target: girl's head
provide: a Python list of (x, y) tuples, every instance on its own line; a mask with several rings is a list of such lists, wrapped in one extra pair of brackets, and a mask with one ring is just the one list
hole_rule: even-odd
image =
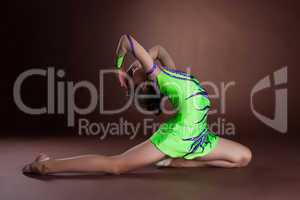
[(149, 80), (143, 69), (141, 67), (137, 67), (133, 65), (132, 64), (127, 73), (131, 79), (132, 78), (133, 83), (134, 87), (134, 93), (133, 93), (137, 99), (139, 106), (148, 111), (152, 111), (157, 115), (161, 113), (161, 107), (160, 107), (162, 96), (157, 88), (156, 88), (151, 80)]

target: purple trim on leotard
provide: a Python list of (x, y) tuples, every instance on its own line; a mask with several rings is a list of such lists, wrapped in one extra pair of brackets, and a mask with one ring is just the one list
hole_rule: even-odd
[(202, 150), (200, 151), (203, 152), (204, 150), (204, 144), (210, 143), (211, 142), (207, 141), (207, 137), (209, 132), (208, 133), (208, 129), (206, 129), (200, 133), (199, 136), (183, 139), (185, 141), (193, 141), (192, 145), (191, 145), (188, 153), (183, 156), (184, 157), (188, 155), (196, 152), (199, 147), (201, 147)]
[(149, 75), (153, 73), (157, 67), (157, 64), (153, 63), (153, 64), (150, 70), (146, 72), (146, 75)]
[(193, 78), (185, 77), (180, 77), (173, 75), (168, 72), (168, 69), (160, 67), (161, 66), (158, 66), (163, 73), (169, 76), (177, 79), (191, 81), (195, 83), (200, 89), (203, 89), (201, 85)]
[(203, 116), (200, 121), (199, 121), (194, 124), (199, 124), (207, 117), (208, 113), (207, 111)]
[(185, 100), (189, 99), (195, 96), (202, 95), (206, 97), (207, 99), (208, 97), (208, 93), (207, 92), (203, 90), (204, 91), (200, 91), (191, 95), (190, 96), (185, 98)]
[(130, 35), (128, 34), (126, 34), (127, 37), (129, 41), (131, 50), (134, 57), (136, 57), (136, 55), (134, 51), (134, 47), (133, 42)]
[(186, 76), (190, 78), (196, 78), (194, 76), (190, 74), (176, 69), (172, 69), (166, 66), (162, 66), (163, 68), (171, 72), (181, 75)]
[(202, 108), (196, 108), (196, 110), (201, 111), (202, 111), (206, 110), (210, 108), (210, 106), (206, 106)]

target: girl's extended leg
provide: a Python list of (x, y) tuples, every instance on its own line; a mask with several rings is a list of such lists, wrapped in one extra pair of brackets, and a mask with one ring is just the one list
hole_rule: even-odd
[(28, 173), (49, 174), (55, 173), (74, 172), (103, 172), (115, 174), (119, 174), (122, 173), (139, 168), (158, 161), (162, 159), (165, 155), (156, 148), (149, 140), (146, 141), (119, 155), (112, 156), (94, 155), (86, 155), (74, 157), (59, 159), (44, 159), (44, 161), (38, 159), (34, 162), (24, 167), (23, 171)]
[(205, 167), (209, 166), (220, 167), (230, 168), (235, 167), (243, 167), (248, 165), (251, 160), (252, 156), (250, 149), (245, 146), (233, 141), (224, 138), (220, 138), (219, 142), (216, 148), (209, 154), (203, 157), (194, 160), (176, 159), (169, 159), (161, 161), (158, 165), (162, 166), (179, 167)]

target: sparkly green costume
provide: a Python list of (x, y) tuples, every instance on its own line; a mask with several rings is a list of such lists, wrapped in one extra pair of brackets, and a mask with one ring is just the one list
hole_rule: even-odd
[(150, 139), (151, 141), (160, 151), (173, 158), (181, 157), (187, 159), (192, 159), (206, 155), (212, 151), (216, 146), (219, 140), (219, 137), (209, 130), (207, 122), (207, 115), (211, 104), (207, 93), (196, 78), (191, 75), (178, 70), (170, 69), (166, 67), (160, 67), (160, 71), (156, 78), (157, 86), (161, 93), (168, 97), (172, 105), (178, 109), (176, 116), (163, 123)]
[[(206, 155), (212, 151), (216, 146), (220, 138), (208, 129), (207, 118), (208, 111), (210, 107), (210, 103), (207, 92), (202, 87), (198, 80), (191, 75), (178, 70), (170, 69), (166, 67), (160, 67), (160, 71), (156, 78), (157, 86), (161, 93), (168, 97), (172, 105), (178, 109), (177, 115), (161, 125), (158, 130), (154, 133), (150, 139), (153, 144), (162, 152), (169, 156), (174, 158), (179, 157), (187, 159), (192, 159)], [(124, 62), (124, 55), (118, 55), (116, 59), (116, 65), (117, 69), (121, 68)], [(134, 45), (130, 35), (127, 36), (132, 54), (136, 57), (134, 49)], [(151, 70), (145, 73), (149, 76), (157, 66), (155, 63)]]

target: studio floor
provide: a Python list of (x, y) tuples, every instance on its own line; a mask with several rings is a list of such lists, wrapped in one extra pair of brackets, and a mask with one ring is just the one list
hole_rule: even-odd
[(86, 175), (66, 174), (46, 176), (26, 176), (21, 173), (22, 166), (30, 161), (40, 152), (44, 152), (54, 157), (72, 156), (82, 154), (99, 153), (109, 155), (121, 152), (142, 141), (142, 139), (130, 140), (126, 138), (112, 138), (102, 141), (95, 137), (53, 137), (45, 136), (41, 137), (34, 136), (30, 137), (0, 137), (0, 200), (18, 199), (27, 200), (55, 200), (68, 199), (77, 200), (104, 199), (173, 199), (207, 199), (211, 200), (218, 199), (252, 199), (288, 200), (299, 199), (300, 191), (300, 164), (299, 147), (295, 141), (290, 141), (284, 137), (279, 137), (275, 140), (258, 140), (254, 138), (245, 140), (253, 150), (254, 158), (249, 167), (238, 169), (202, 168), (176, 169), (161, 169), (151, 166), (131, 173), (118, 176), (103, 174), (90, 174)]

